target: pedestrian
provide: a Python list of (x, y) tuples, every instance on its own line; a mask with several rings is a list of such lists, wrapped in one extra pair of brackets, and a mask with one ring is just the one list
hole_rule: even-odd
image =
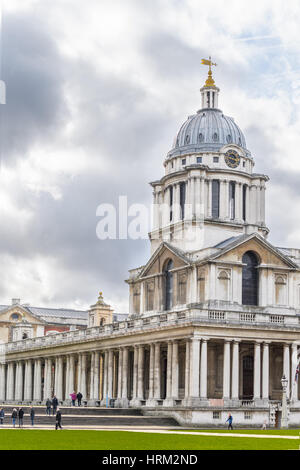
[(34, 426), (35, 411), (31, 405), (30, 411), (31, 425)]
[(79, 393), (78, 391), (77, 396), (78, 406), (81, 406), (81, 401), (83, 397), (83, 396), (80, 391)]
[(53, 400), (52, 398), (53, 413), (53, 417), (56, 412), (58, 405), (58, 400), (56, 396), (54, 394)]
[(50, 416), (51, 414), (51, 407), (52, 403), (50, 399), (48, 398), (47, 397), (46, 406), (46, 414)]
[(70, 395), (72, 402), (72, 406), (75, 406), (75, 401), (77, 397), (77, 395), (74, 390)]
[(232, 421), (233, 423), (233, 418), (231, 414), (229, 412), (228, 419), (226, 420), (226, 424), (228, 421), (228, 431), (229, 429), (233, 430)]
[(5, 413), (3, 408), (1, 408), (0, 413), (0, 423), (2, 426), (4, 419)]
[(56, 417), (56, 424), (55, 428), (57, 431), (58, 427), (61, 429), (62, 429), (61, 422), (62, 416), (59, 408), (57, 408)]
[(11, 414), (12, 419), (13, 427), (15, 427), (16, 421), (18, 415), (17, 410), (15, 407), (12, 412), (12, 416)]
[(20, 408), (18, 412), (19, 423), (19, 427), (23, 427), (23, 420), (24, 412), (22, 408)]

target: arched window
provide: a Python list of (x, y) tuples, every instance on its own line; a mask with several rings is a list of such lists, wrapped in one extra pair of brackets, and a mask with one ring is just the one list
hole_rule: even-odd
[(172, 270), (174, 265), (172, 260), (170, 260), (166, 263), (164, 271), (165, 277), (165, 310), (169, 310), (172, 308), (173, 302), (173, 273), (170, 271)]
[(257, 265), (258, 267), (258, 259), (254, 252), (249, 251), (245, 253), (242, 259), (243, 266), (242, 277), (242, 305), (258, 305), (258, 291), (259, 279)]

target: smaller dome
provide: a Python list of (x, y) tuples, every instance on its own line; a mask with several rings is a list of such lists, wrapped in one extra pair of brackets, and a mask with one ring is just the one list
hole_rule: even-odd
[(234, 144), (244, 149), (249, 156), (250, 154), (247, 150), (245, 138), (241, 130), (235, 122), (233, 118), (224, 115), (221, 110), (214, 108), (209, 108), (205, 109), (201, 109), (197, 114), (190, 116), (180, 129), (175, 139), (174, 145), (172, 149), (168, 154), (167, 158), (185, 153), (194, 152), (219, 151), (225, 145)]

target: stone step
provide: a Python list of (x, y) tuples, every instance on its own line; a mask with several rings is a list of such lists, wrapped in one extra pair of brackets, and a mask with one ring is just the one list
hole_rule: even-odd
[[(142, 412), (138, 409), (124, 408), (106, 408), (96, 407), (98, 408), (90, 407), (70, 407), (60, 406), (60, 411), (65, 415), (69, 414), (84, 415), (94, 415), (98, 416), (107, 415), (123, 415), (138, 416), (142, 416)], [(6, 412), (11, 413), (14, 408), (18, 409), (22, 407), (25, 413), (29, 413), (30, 406), (26, 405), (0, 405), (0, 409), (2, 406)], [(46, 406), (33, 406), (36, 413), (46, 413)], [(51, 411), (52, 414), (52, 408)]]
[[(179, 426), (174, 419), (170, 418), (148, 417), (139, 417), (141, 418), (127, 416), (119, 417), (79, 417), (63, 416), (62, 414), (62, 423), (66, 426), (70, 425), (87, 426), (106, 426), (121, 427), (126, 426), (133, 427), (137, 426), (139, 427), (144, 426), (142, 427), (156, 426), (154, 427)], [(40, 416), (36, 416), (34, 421), (36, 425), (41, 424), (50, 426), (55, 424), (55, 417)], [(23, 419), (24, 425), (30, 425), (31, 423), (30, 417), (25, 415)], [(4, 419), (4, 424), (11, 424), (12, 420), (10, 416), (6, 416)], [(18, 418), (15, 423), (18, 427)]]

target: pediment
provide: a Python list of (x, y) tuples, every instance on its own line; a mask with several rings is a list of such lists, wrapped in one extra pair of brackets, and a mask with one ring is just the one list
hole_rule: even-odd
[(45, 322), (35, 315), (30, 312), (25, 308), (20, 305), (12, 305), (7, 307), (7, 308), (0, 311), (0, 321), (3, 322), (7, 322), (18, 323), (18, 321), (16, 321), (12, 320), (11, 316), (14, 314), (18, 314), (25, 320), (29, 323), (36, 324), (44, 325), (46, 323)]
[(157, 274), (162, 273), (165, 265), (168, 260), (172, 260), (174, 264), (174, 269), (176, 269), (190, 265), (188, 258), (182, 253), (178, 250), (170, 245), (164, 242), (160, 246), (152, 256), (144, 267), (139, 276), (139, 278), (150, 276)]
[(212, 257), (211, 258), (219, 262), (228, 263), (242, 263), (243, 255), (248, 251), (253, 251), (258, 257), (260, 261), (260, 266), (264, 266), (276, 269), (299, 269), (297, 265), (270, 243), (257, 234), (252, 234), (252, 235), (243, 240), (239, 244), (239, 242), (234, 243), (223, 249)]

